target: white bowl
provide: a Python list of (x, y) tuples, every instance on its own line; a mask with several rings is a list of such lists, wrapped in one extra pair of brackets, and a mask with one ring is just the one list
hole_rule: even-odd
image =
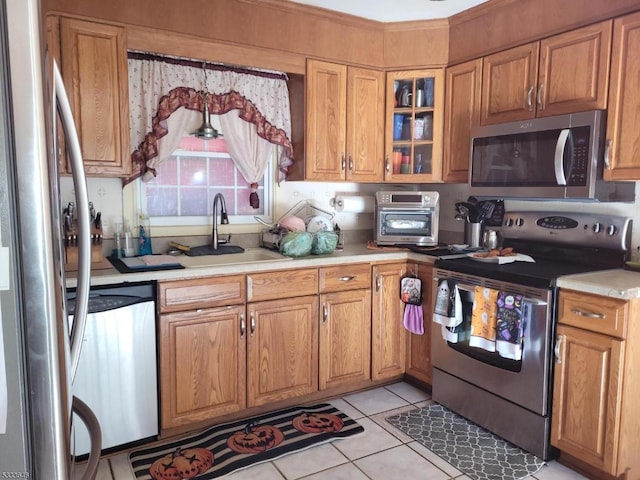
[(307, 232), (314, 233), (320, 231), (333, 231), (333, 225), (331, 221), (325, 217), (320, 215), (318, 215), (310, 218), (307, 223), (306, 228)]

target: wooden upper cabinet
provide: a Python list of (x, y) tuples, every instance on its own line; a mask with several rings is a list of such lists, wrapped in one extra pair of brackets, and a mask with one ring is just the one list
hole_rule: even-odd
[(352, 67), (309, 59), (307, 64), (306, 107), (305, 180), (337, 181), (347, 180), (365, 182), (381, 181), (383, 174), (383, 158), (384, 76), (383, 72)]
[(482, 111), (481, 124), (490, 124), (531, 118), (535, 117), (535, 88), (537, 81), (539, 44), (537, 42), (484, 57), (483, 78)]
[(385, 181), (395, 183), (423, 183), (440, 182), (442, 178), (442, 157), (444, 98), (444, 69), (431, 69), (427, 70), (387, 72), (387, 93), (385, 143), (386, 147), (385, 160)]
[(80, 140), (85, 169), (88, 175), (127, 176), (131, 173), (130, 147), (127, 58), (125, 28), (116, 26), (68, 18), (60, 18), (60, 32), (62, 73), (74, 116)]
[(604, 171), (605, 180), (640, 180), (640, 130), (638, 126), (640, 122), (640, 84), (638, 80), (640, 76), (640, 12), (615, 19), (614, 24), (609, 99), (607, 118), (607, 154), (605, 160), (606, 167)]
[(610, 54), (612, 21), (605, 21), (542, 40), (484, 57), (483, 75), (482, 124), (488, 124), (529, 119), (544, 116), (607, 108), (608, 69)]
[(478, 59), (447, 68), (445, 75), (445, 96), (444, 136), (443, 181), (465, 183), (468, 178), (471, 139), (470, 128), (480, 125), (482, 77), (482, 59)]
[(546, 39), (540, 42), (540, 61), (537, 100), (537, 117), (607, 108), (607, 97), (612, 31), (612, 21), (606, 21)]
[(360, 68), (348, 67), (347, 72), (347, 141), (346, 153), (347, 157), (346, 180), (356, 182), (378, 182), (383, 180), (384, 160), (384, 133), (385, 85), (384, 72)]

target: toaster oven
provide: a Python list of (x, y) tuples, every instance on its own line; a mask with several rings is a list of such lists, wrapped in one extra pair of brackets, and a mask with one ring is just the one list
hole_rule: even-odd
[(377, 245), (384, 245), (433, 246), (438, 244), (439, 200), (438, 192), (422, 191), (382, 191), (375, 194), (375, 205), (374, 238)]

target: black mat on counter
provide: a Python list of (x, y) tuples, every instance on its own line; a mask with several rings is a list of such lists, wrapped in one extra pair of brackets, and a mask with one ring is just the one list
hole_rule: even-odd
[(178, 263), (174, 263), (162, 265), (142, 265), (134, 267), (130, 267), (125, 264), (120, 258), (112, 257), (107, 257), (111, 264), (121, 273), (134, 273), (146, 271), (157, 271), (179, 269), (183, 269), (185, 268), (182, 264)]

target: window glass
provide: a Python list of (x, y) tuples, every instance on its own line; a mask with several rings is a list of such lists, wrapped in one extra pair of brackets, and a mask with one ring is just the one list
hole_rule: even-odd
[[(203, 225), (211, 222), (213, 199), (217, 193), (223, 193), (228, 214), (232, 223), (255, 223), (254, 215), (266, 219), (270, 218), (270, 201), (271, 189), (268, 181), (266, 186), (264, 180), (259, 183), (258, 192), (260, 207), (256, 210), (249, 205), (250, 185), (244, 178), (227, 152), (226, 141), (222, 138), (211, 140), (204, 140), (185, 135), (172, 157), (156, 168), (157, 177), (149, 182), (140, 182), (139, 195), (139, 208), (149, 216), (153, 225)], [(272, 173), (271, 161), (263, 178), (271, 178)]]

